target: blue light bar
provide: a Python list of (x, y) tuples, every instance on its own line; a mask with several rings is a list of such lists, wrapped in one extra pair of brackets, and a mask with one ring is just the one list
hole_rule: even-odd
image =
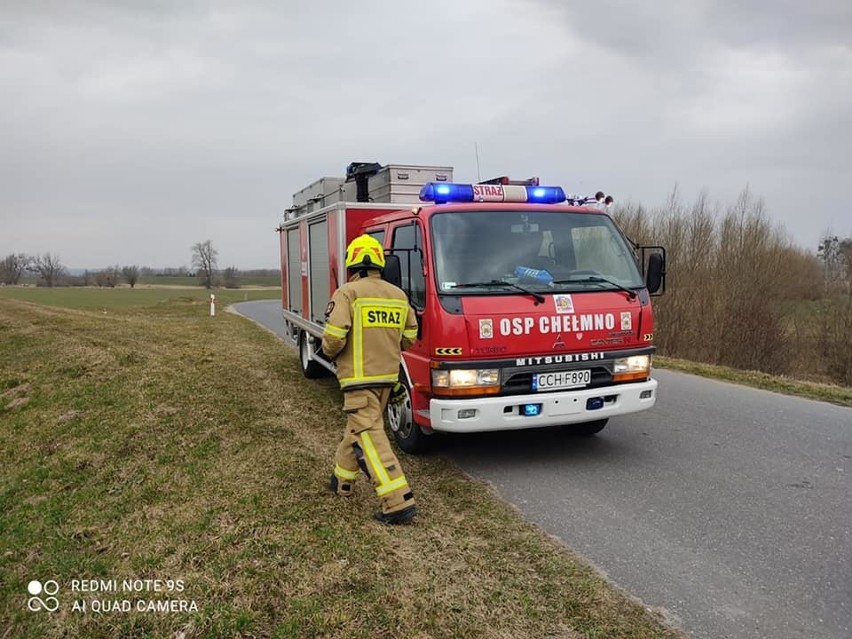
[(439, 204), (454, 202), (524, 202), (548, 204), (564, 202), (566, 198), (564, 190), (557, 186), (532, 186), (489, 184), (468, 184), (429, 182), (422, 187), (419, 197), (421, 201)]

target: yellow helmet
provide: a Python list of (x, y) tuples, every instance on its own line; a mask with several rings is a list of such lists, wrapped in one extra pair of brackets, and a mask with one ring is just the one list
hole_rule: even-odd
[(356, 238), (348, 245), (346, 253), (345, 264), (347, 269), (362, 267), (369, 267), (381, 269), (385, 268), (385, 260), (383, 248), (379, 242), (371, 236), (365, 234)]

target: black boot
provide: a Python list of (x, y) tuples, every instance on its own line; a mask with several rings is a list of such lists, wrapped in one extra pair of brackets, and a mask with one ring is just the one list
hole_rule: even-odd
[(398, 525), (411, 523), (416, 514), (416, 505), (412, 505), (401, 510), (389, 513), (377, 512), (374, 515), (374, 519), (379, 522), (386, 525)]
[[(352, 484), (348, 482), (340, 483), (338, 478), (336, 475), (332, 474), (329, 481), (329, 489), (333, 494), (343, 496), (349, 496), (352, 492)], [(341, 492), (337, 492), (339, 487)]]

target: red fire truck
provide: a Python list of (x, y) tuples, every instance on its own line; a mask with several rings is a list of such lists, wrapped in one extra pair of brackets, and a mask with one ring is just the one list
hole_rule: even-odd
[(453, 183), (452, 167), (351, 163), (344, 178), (323, 178), (297, 193), (280, 226), (283, 317), (288, 334), (298, 348), (302, 370), (311, 379), (334, 371), (319, 349), (326, 306), (334, 290), (346, 280), (344, 259), (347, 242), (366, 232), (384, 245), (388, 261), (384, 276), (405, 290), (419, 322), (418, 340), (403, 356), (399, 374), (409, 396), (401, 406), (388, 408), (387, 421), (401, 449), (417, 453), (433, 432), (469, 432), (561, 426), (578, 435), (595, 435), (611, 418), (652, 408), (656, 400), (657, 382), (651, 376), (654, 330), (651, 297), (665, 289), (665, 250), (661, 247), (640, 247), (630, 242), (604, 210), (613, 199), (600, 193), (588, 198), (568, 194), (560, 187), (541, 186), (536, 178), (520, 181), (498, 178), (474, 184)]

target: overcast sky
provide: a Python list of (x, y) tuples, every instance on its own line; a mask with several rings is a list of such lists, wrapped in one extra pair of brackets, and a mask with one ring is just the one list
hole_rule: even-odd
[(684, 200), (692, 201), (702, 188), (725, 206), (747, 185), (800, 247), (815, 248), (822, 230), (852, 235), (852, 207), (846, 202), (852, 176), (852, 4), (849, 0), (597, 1), (524, 0), (308, 1), (0, 0), (0, 257), (11, 252), (56, 252), (72, 268), (97, 268), (115, 263), (160, 266), (189, 265), (191, 244), (211, 238), (223, 267), (274, 268), (278, 266), (276, 227), (294, 192), (323, 175), (342, 176), (349, 161), (452, 165), (457, 181), (475, 181), (477, 143), (482, 177), (535, 175), (577, 194), (603, 189), (622, 201), (661, 206), (677, 183)]

